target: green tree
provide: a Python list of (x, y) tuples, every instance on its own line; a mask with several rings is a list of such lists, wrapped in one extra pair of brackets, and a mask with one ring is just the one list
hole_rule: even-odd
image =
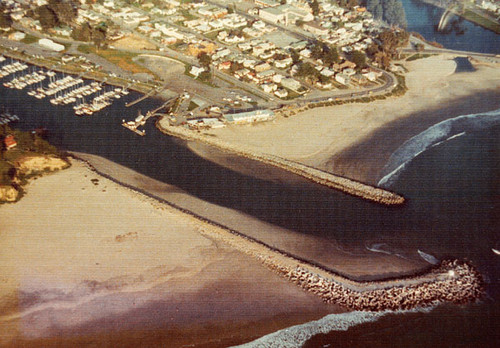
[(356, 64), (356, 65), (357, 70), (360, 70), (366, 67), (366, 56), (363, 52), (355, 50), (351, 53), (350, 58), (351, 61)]
[(314, 16), (317, 16), (319, 13), (319, 9), (320, 11), (318, 0), (314, 0), (310, 3), (310, 7)]
[(298, 64), (296, 63), (300, 62), (300, 57), (299, 53), (295, 50), (292, 49), (290, 52), (290, 55), (292, 59), (293, 63), (294, 64)]
[(200, 81), (209, 82), (211, 79), (212, 74), (208, 71), (204, 71), (200, 73), (198, 77)]
[(367, 9), (372, 13), (375, 19), (380, 20), (383, 18), (383, 8), (381, 2), (381, 0), (367, 0), (366, 5)]
[(323, 46), (321, 42), (317, 41), (315, 41), (312, 46), (311, 49), (311, 57), (314, 59), (321, 59), (323, 54)]
[(324, 63), (328, 65), (332, 65), (333, 63), (337, 63), (340, 61), (340, 57), (338, 51), (336, 47), (329, 47), (327, 51), (325, 52), (324, 53), (322, 59)]
[(76, 28), (72, 31), (72, 38), (79, 41), (85, 41), (87, 42), (92, 40), (92, 29), (89, 23), (85, 22), (80, 26)]
[(0, 6), (0, 28), (10, 28), (12, 24), (12, 20), (10, 14), (8, 14), (4, 12), (5, 8), (2, 6)]
[(71, 0), (49, 0), (48, 5), (51, 10), (55, 13), (57, 17), (59, 22), (67, 24), (72, 24), (73, 20), (77, 17), (77, 7), (75, 3)]
[(296, 75), (299, 77), (308, 78), (312, 79), (317, 77), (318, 73), (318, 72), (314, 67), (313, 65), (307, 62), (299, 65)]
[(36, 11), (42, 28), (47, 29), (52, 28), (58, 25), (59, 21), (57, 16), (55, 12), (47, 5), (44, 5), (39, 7)]
[(98, 48), (99, 48), (105, 45), (106, 40), (107, 28), (106, 26), (98, 26), (98, 27), (92, 30), (92, 40), (96, 46)]
[(212, 62), (212, 58), (211, 57), (208, 53), (204, 52), (201, 52), (198, 56), (198, 60), (201, 66), (210, 71), (210, 67)]

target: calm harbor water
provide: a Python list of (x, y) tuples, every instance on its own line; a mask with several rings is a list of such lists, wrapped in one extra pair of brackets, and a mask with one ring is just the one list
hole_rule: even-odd
[(470, 51), (485, 53), (500, 53), (500, 36), (489, 30), (483, 28), (458, 16), (452, 16), (447, 26), (441, 32), (436, 29), (445, 10), (423, 2), (419, 0), (401, 0), (405, 11), (407, 22), (407, 29), (421, 34), (426, 39), (430, 41), (435, 41), (450, 49)]

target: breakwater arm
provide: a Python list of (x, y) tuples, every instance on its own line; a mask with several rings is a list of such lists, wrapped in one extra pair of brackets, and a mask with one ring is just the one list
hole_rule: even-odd
[(235, 146), (227, 143), (181, 127), (171, 126), (159, 121), (156, 126), (162, 133), (190, 141), (199, 141), (224, 151), (233, 153), (237, 155), (262, 162), (288, 171), (314, 182), (342, 192), (374, 202), (386, 205), (402, 205), (405, 201), (404, 197), (392, 192), (365, 184), (329, 173), (289, 160), (272, 155), (260, 153), (247, 149), (242, 146)]
[(443, 261), (440, 265), (430, 269), (424, 273), (387, 280), (371, 281), (357, 281), (289, 253), (282, 251), (253, 238), (213, 221), (207, 219), (147, 192), (124, 183), (96, 169), (88, 162), (84, 161), (97, 173), (141, 195), (158, 209), (173, 209), (193, 220), (197, 226), (198, 232), (210, 239), (220, 242), (230, 248), (238, 251), (257, 259), (266, 267), (286, 279), (321, 298), (325, 303), (334, 303), (352, 309), (370, 311), (378, 311), (404, 309), (410, 309), (418, 307), (429, 307), (443, 302), (460, 303), (470, 302), (481, 296), (483, 292), (481, 276), (473, 267), (466, 263), (455, 261)]

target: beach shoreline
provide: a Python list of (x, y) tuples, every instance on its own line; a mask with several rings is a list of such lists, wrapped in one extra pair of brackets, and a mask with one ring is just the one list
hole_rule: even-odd
[(251, 149), (255, 151), (284, 158), (334, 174), (372, 185), (376, 185), (380, 177), (381, 170), (393, 152), (408, 139), (435, 124), (446, 119), (466, 114), (490, 111), (499, 108), (498, 91), (500, 87), (500, 70), (476, 60), (472, 61), (475, 72), (456, 72), (455, 55), (441, 54), (404, 63), (409, 72), (405, 74), (408, 91), (402, 96), (378, 100), (368, 103), (354, 103), (328, 107), (308, 109), (296, 115), (269, 122), (247, 125), (229, 126), (225, 128), (203, 131), (208, 135), (226, 143)]
[[(203, 235), (204, 224), (184, 213), (98, 175), (81, 161), (72, 160), (73, 164), (69, 169), (37, 179), (29, 184), (26, 195), (20, 202), (0, 207), (0, 218), (2, 222), (0, 266), (1, 270), (0, 305), (2, 309), (0, 339), (1, 345), (51, 346), (92, 337), (107, 340), (103, 332), (110, 330), (122, 332), (113, 337), (119, 341), (144, 329), (170, 330), (180, 344), (209, 342), (217, 338), (228, 339), (235, 335), (227, 327), (236, 328), (241, 338), (235, 341), (241, 343), (274, 330), (318, 318), (329, 313), (343, 311), (334, 305), (327, 306), (319, 299), (274, 274), (255, 260)], [(158, 315), (158, 305), (162, 308), (158, 322), (150, 328), (151, 319)], [(171, 342), (161, 334), (156, 339), (163, 344)], [(189, 334), (196, 327), (200, 328), (195, 340)], [(254, 325), (246, 328), (240, 324), (245, 322)], [(124, 315), (131, 315), (135, 320), (125, 319)], [(64, 195), (58, 194), (56, 188), (64, 191)], [(274, 323), (273, 316), (281, 318)], [(215, 319), (213, 310), (219, 313)], [(266, 326), (262, 322), (274, 324)]]

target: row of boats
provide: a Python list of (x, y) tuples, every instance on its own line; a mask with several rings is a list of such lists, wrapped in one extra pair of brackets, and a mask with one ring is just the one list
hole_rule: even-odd
[[(28, 69), (29, 65), (17, 61), (10, 64), (8, 64), (4, 65), (0, 70), (0, 78), (2, 78), (14, 73)], [(0, 61), (0, 62), (5, 61), (5, 57), (2, 56), (3, 60)]]
[(14, 122), (19, 121), (19, 117), (17, 115), (11, 114), (8, 112), (2, 112), (0, 115), (0, 125), (5, 125), (11, 123), (9, 122)]
[[(8, 88), (23, 89), (28, 86), (32, 86), (28, 94), (38, 99), (42, 99), (49, 96), (51, 104), (56, 105), (65, 105), (76, 103), (73, 107), (75, 114), (80, 116), (93, 114), (95, 112), (99, 111), (112, 104), (112, 99), (118, 99), (129, 93), (127, 88), (115, 88), (105, 91), (104, 84), (95, 81), (88, 83), (80, 76), (76, 77), (69, 75), (58, 76), (54, 71), (41, 69), (16, 76), (18, 73), (30, 68), (27, 64), (16, 61), (10, 63), (2, 66), (0, 70), (0, 79), (14, 73), (14, 78), (2, 84)], [(86, 101), (86, 97), (90, 96), (97, 93), (90, 101)], [(48, 79), (49, 82), (47, 86), (43, 86), (42, 82)], [(6, 58), (0, 55), (0, 63), (4, 62)]]

